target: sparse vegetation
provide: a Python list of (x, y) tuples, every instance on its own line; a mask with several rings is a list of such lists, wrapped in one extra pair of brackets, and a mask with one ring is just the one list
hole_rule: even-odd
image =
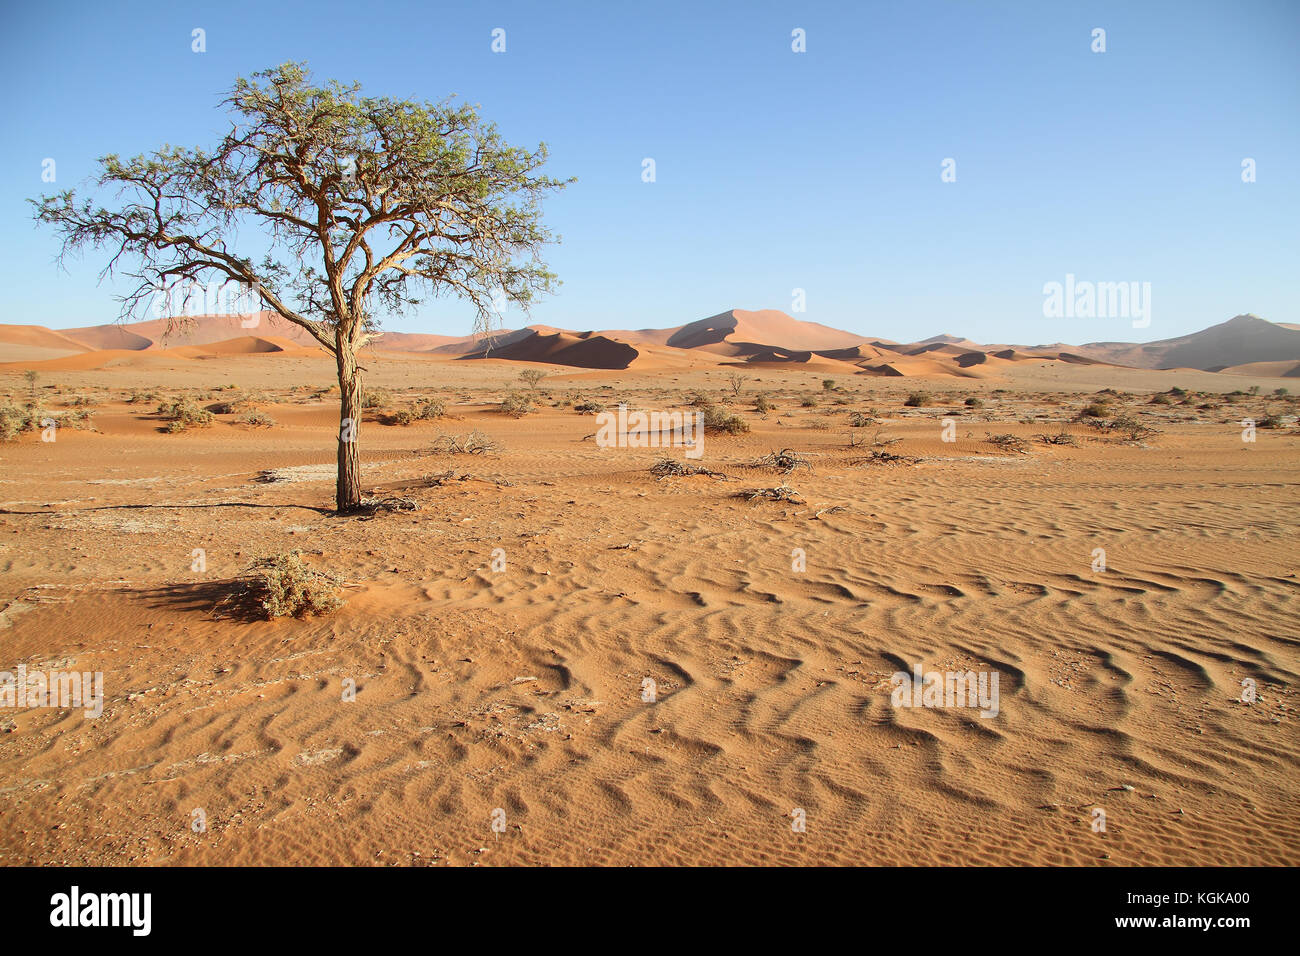
[(93, 412), (87, 408), (78, 408), (60, 415), (57, 421), (59, 427), (69, 427), (75, 430), (94, 430), (93, 421)]
[(339, 593), (343, 582), (332, 575), (312, 568), (303, 562), (301, 552), (293, 551), (273, 555), (256, 562), (251, 569), (254, 581), (261, 591), (261, 606), (269, 619), (291, 616), (300, 618), (312, 614), (324, 614), (334, 611), (344, 603)]
[(167, 421), (166, 432), (177, 433), (192, 428), (209, 427), (215, 419), (213, 413), (201, 407), (187, 396), (169, 401), (165, 400), (157, 406), (157, 414)]
[(992, 434), (986, 433), (986, 441), (1003, 451), (1021, 454), (1026, 454), (1028, 450), (1027, 444), (1023, 438), (1010, 433)]
[(741, 497), (752, 502), (763, 500), (779, 501), (801, 505), (805, 503), (804, 499), (793, 489), (784, 484), (773, 488), (754, 489), (738, 492), (735, 497)]
[(605, 411), (606, 407), (602, 404), (593, 400), (586, 400), (574, 404), (574, 410), (581, 414), (598, 414)]
[(21, 407), (11, 402), (7, 402), (0, 406), (0, 441), (12, 441), (25, 431), (39, 429), (42, 415), (42, 411), (32, 406)]
[(1062, 446), (1077, 447), (1077, 442), (1073, 435), (1070, 434), (1063, 423), (1059, 432), (1055, 433), (1041, 433), (1033, 436), (1043, 443), (1051, 445)]
[(471, 455), (500, 452), (500, 445), (491, 439), (483, 431), (475, 430), (464, 436), (449, 434), (439, 435), (429, 448), (421, 454), (446, 454), (450, 455), (467, 454)]
[(530, 397), (518, 392), (512, 392), (499, 404), (499, 409), (502, 413), (517, 418), (522, 418), (534, 409), (533, 401)]
[(408, 426), (418, 421), (431, 421), (443, 417), (446, 411), (444, 402), (436, 399), (419, 399), (411, 405), (383, 418), (384, 423), (393, 425)]
[(915, 465), (924, 459), (917, 456), (900, 455), (881, 450), (874, 450), (865, 458), (859, 459), (854, 463), (868, 466), (875, 465)]
[(247, 411), (238, 419), (238, 423), (250, 427), (271, 427), (277, 424), (274, 418), (267, 413), (256, 409)]
[(531, 390), (536, 390), (541, 380), (547, 376), (548, 372), (543, 369), (529, 368), (522, 371), (519, 376), (520, 380)]
[(932, 396), (926, 392), (912, 392), (906, 399), (903, 404), (907, 407), (924, 407), (930, 403)]
[(750, 430), (750, 426), (742, 417), (719, 406), (710, 404), (703, 409), (703, 424), (706, 432), (720, 432), (733, 435), (744, 434)]
[(865, 427), (878, 424), (877, 420), (869, 414), (857, 411), (851, 411), (849, 417), (849, 421), (850, 427), (855, 428)]
[(753, 463), (752, 468), (768, 468), (780, 471), (788, 475), (797, 469), (802, 468), (811, 471), (812, 467), (809, 461), (796, 453), (792, 449), (786, 448), (779, 451), (774, 451)]
[(667, 477), (684, 477), (696, 475), (702, 475), (719, 480), (730, 480), (725, 474), (713, 471), (702, 466), (692, 466), (678, 460), (666, 457), (660, 459), (650, 468), (650, 472), (661, 480)]

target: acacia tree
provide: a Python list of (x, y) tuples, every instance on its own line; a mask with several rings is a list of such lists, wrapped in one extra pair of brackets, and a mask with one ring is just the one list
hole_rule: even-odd
[[(222, 102), (232, 113), (232, 129), (214, 150), (167, 147), (126, 161), (113, 154), (101, 159), (97, 186), (117, 190), (107, 206), (67, 191), (33, 201), (36, 220), (54, 226), (63, 238), (59, 261), (84, 248), (106, 248), (112, 255), (100, 278), (120, 272), (136, 282), (119, 300), (126, 319), (162, 290), (218, 280), (243, 284), (271, 311), (305, 330), (336, 359), (340, 396), (336, 503), (340, 514), (355, 510), (361, 502), (358, 436), (362, 410), (361, 348), (381, 335), (376, 316), (414, 306), (428, 296), (455, 295), (474, 306), (476, 332), (486, 332), (502, 309), (512, 302), (524, 309), (556, 282), (540, 257), (540, 248), (554, 238), (542, 224), (540, 202), (545, 195), (567, 184), (540, 173), (548, 155), (544, 143), (533, 151), (506, 145), (494, 127), (467, 105), (362, 96), (359, 84), (314, 86), (305, 64), (288, 63), (238, 80)], [(241, 227), (258, 226), (262, 238), (256, 254), (235, 249)], [(168, 330), (187, 320), (169, 316)]]

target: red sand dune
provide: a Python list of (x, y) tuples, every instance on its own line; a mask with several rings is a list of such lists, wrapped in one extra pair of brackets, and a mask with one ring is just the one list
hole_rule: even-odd
[(17, 361), (38, 362), (87, 351), (88, 347), (62, 333), (41, 326), (27, 325), (0, 325), (0, 354), (4, 361)]
[(557, 331), (545, 333), (533, 331), (530, 335), (516, 339), (505, 345), (492, 348), (484, 347), (461, 356), (462, 359), (491, 358), (530, 362), (556, 364), (595, 369), (627, 369), (638, 356), (638, 350), (629, 344), (597, 335), (584, 338), (572, 333)]
[[(943, 333), (912, 344), (872, 338), (797, 319), (779, 310), (731, 310), (679, 326), (631, 331), (575, 331), (540, 325), (482, 335), (449, 336), (389, 331), (367, 346), (376, 353), (437, 358), (485, 358), (566, 365), (580, 369), (718, 366), (719, 362), (811, 371), (840, 371), (841, 362), (868, 374), (985, 378), (997, 375), (1007, 363), (1057, 361), (1076, 365), (1127, 364), (1137, 367), (1184, 367), (1204, 370), (1295, 377), (1300, 361), (1300, 331), (1246, 314), (1192, 335), (1150, 343), (1095, 343), (1086, 346), (1050, 345), (978, 345), (965, 338)], [(314, 339), (304, 330), (267, 311), (248, 317), (230, 315), (106, 325), (60, 331), (32, 325), (0, 326), (0, 363), (83, 369), (117, 366), (143, 355), (169, 355), (181, 360), (259, 354), (306, 356), (320, 351)]]

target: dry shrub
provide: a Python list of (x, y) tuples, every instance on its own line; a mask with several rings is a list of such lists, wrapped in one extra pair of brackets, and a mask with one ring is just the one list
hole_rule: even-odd
[(716, 405), (708, 404), (703, 409), (703, 423), (706, 432), (721, 432), (733, 435), (748, 433), (750, 429), (749, 425), (742, 417)]
[(94, 430), (93, 419), (93, 413), (89, 408), (81, 407), (66, 413), (58, 417), (58, 426), (63, 427), (69, 427), (75, 430)]
[(518, 392), (512, 392), (499, 404), (499, 409), (502, 413), (520, 419), (533, 410), (533, 402), (530, 397)]
[(852, 411), (849, 415), (849, 425), (853, 428), (858, 428), (878, 424), (877, 420), (869, 414), (858, 411)]
[(14, 441), (22, 432), (38, 429), (43, 411), (34, 407), (21, 407), (10, 402), (0, 405), (0, 441)]
[(271, 427), (277, 424), (274, 418), (267, 413), (259, 410), (249, 410), (242, 415), (238, 420), (239, 423), (250, 427)]
[(157, 407), (157, 413), (168, 421), (167, 431), (173, 433), (180, 432), (192, 427), (208, 427), (214, 420), (213, 413), (199, 406), (190, 398), (185, 397), (171, 401), (163, 401)]
[(986, 433), (986, 440), (1001, 450), (1021, 454), (1027, 453), (1027, 444), (1024, 439), (1011, 433), (995, 434)]
[(667, 477), (685, 477), (697, 475), (702, 475), (719, 480), (729, 480), (725, 474), (713, 471), (702, 466), (693, 466), (668, 457), (664, 457), (657, 461), (650, 469), (651, 473), (661, 480)]
[(786, 448), (779, 451), (773, 451), (768, 455), (757, 460), (751, 467), (756, 468), (769, 468), (783, 472), (788, 475), (800, 467), (811, 471), (812, 467), (809, 461), (796, 453), (792, 449)]
[(380, 417), (384, 424), (408, 426), (418, 421), (431, 421), (443, 417), (445, 413), (445, 403), (435, 399), (421, 399), (406, 408), (401, 409), (390, 415), (384, 415)]
[(418, 454), (446, 454), (450, 455), (465, 454), (482, 454), (500, 452), (500, 444), (490, 439), (483, 431), (475, 430), (464, 436), (449, 434), (439, 435), (430, 446)]
[(301, 618), (309, 614), (324, 614), (334, 611), (345, 603), (339, 592), (343, 583), (340, 579), (310, 567), (303, 562), (300, 551), (277, 553), (259, 561), (252, 566), (256, 582), (263, 589), (261, 605), (269, 619), (290, 616)]
[(773, 488), (754, 489), (738, 492), (735, 496), (754, 502), (762, 500), (779, 501), (800, 505), (805, 504), (804, 499), (793, 489), (784, 484)]
[(922, 461), (921, 457), (916, 456), (900, 455), (881, 450), (873, 450), (866, 458), (858, 459), (852, 463), (863, 465), (914, 465)]

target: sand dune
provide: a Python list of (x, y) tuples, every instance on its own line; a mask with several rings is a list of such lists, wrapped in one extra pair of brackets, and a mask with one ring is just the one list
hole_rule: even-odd
[(244, 336), (227, 340), (191, 346), (180, 346), (171, 351), (191, 357), (221, 356), (228, 355), (249, 355), (282, 352), (299, 348), (298, 344), (286, 338), (256, 336)]
[(1289, 360), (1257, 362), (1227, 367), (1218, 370), (1226, 374), (1267, 377), (1290, 378), (1300, 377), (1300, 362)]
[(663, 343), (676, 348), (700, 348), (731, 356), (749, 355), (765, 346), (773, 346), (799, 351), (841, 348), (861, 344), (863, 337), (817, 324), (797, 320), (777, 310), (749, 311), (735, 309), (679, 327)]
[(529, 335), (489, 348), (485, 346), (461, 356), (462, 360), (488, 357), (518, 361), (566, 365), (581, 368), (620, 369), (629, 367), (639, 354), (633, 346), (601, 336), (582, 337), (571, 333), (557, 331), (549, 332), (533, 331)]
[[(777, 310), (748, 311), (735, 309), (693, 322), (661, 329), (578, 331), (540, 325), (482, 335), (451, 336), (390, 332), (373, 341), (367, 350), (373, 354), (482, 359), (551, 364), (580, 369), (650, 367), (698, 368), (724, 360), (738, 360), (748, 365), (807, 371), (844, 372), (836, 363), (854, 363), (867, 375), (969, 378), (999, 376), (1002, 362), (1051, 360), (1072, 364), (1118, 364), (1147, 368), (1189, 368), (1269, 376), (1286, 372), (1259, 362), (1300, 362), (1300, 331), (1251, 316), (1241, 316), (1193, 335), (1150, 343), (1095, 343), (1085, 346), (982, 345), (956, 335), (940, 334), (911, 344), (866, 337), (793, 318)], [(76, 356), (90, 349), (105, 352), (100, 358), (74, 359), (72, 367), (89, 368), (123, 362), (122, 352), (174, 352), (178, 357), (209, 358), (217, 354), (303, 353), (319, 349), (308, 333), (266, 312), (253, 317), (209, 316), (195, 318), (165, 337), (166, 320), (58, 331), (35, 326), (0, 326), (0, 362), (38, 364)]]
[(1228, 367), (1258, 362), (1288, 359), (1300, 361), (1300, 332), (1252, 315), (1238, 315), (1231, 320), (1190, 335), (1138, 345), (1130, 343), (1092, 343), (1074, 350), (1080, 354), (1111, 363), (1147, 368), (1192, 368), (1215, 371)]
[(28, 325), (0, 325), (0, 358), (4, 361), (44, 361), (87, 351), (89, 347), (63, 333), (57, 332), (40, 326)]

